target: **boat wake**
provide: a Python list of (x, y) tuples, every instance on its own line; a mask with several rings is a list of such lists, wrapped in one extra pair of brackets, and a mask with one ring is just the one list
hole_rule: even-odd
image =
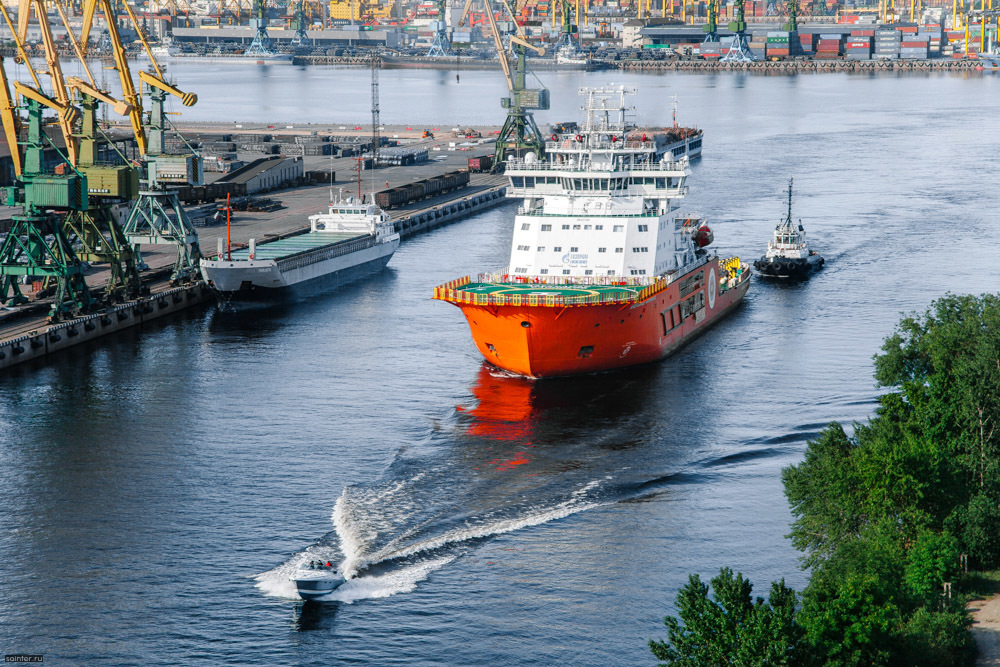
[[(587, 377), (571, 383), (538, 383), (496, 375), (484, 366), (472, 391), (475, 403), (457, 406), (451, 416), (435, 423), (425, 439), (402, 446), (379, 480), (345, 487), (331, 510), (332, 530), (276, 568), (257, 576), (257, 586), (266, 594), (295, 599), (297, 594), (289, 578), (301, 562), (316, 559), (334, 561), (349, 580), (328, 596), (329, 601), (350, 602), (412, 591), (439, 569), (477, 548), (484, 541), (563, 519), (588, 510), (649, 495), (666, 486), (682, 483), (683, 469), (663, 471), (649, 462), (679, 461), (670, 437), (644, 427), (645, 419), (637, 409), (647, 392), (645, 378), (657, 376), (648, 369), (607, 377)], [(694, 459), (689, 477), (716, 472)], [(589, 415), (583, 427), (580, 412)]]
[(440, 488), (426, 485), (427, 474), (419, 473), (408, 480), (345, 488), (335, 505), (332, 515), (334, 530), (306, 549), (294, 555), (283, 564), (256, 577), (257, 587), (267, 595), (292, 599), (298, 598), (291, 576), (301, 562), (316, 559), (336, 562), (349, 581), (320, 600), (346, 603), (410, 592), (435, 571), (450, 563), (483, 540), (557, 520), (604, 503), (596, 496), (603, 480), (594, 480), (574, 490), (561, 500), (550, 504), (528, 505), (518, 502), (508, 506), (469, 508), (470, 494), (458, 492), (451, 502), (441, 498), (426, 502), (419, 500), (428, 490)]

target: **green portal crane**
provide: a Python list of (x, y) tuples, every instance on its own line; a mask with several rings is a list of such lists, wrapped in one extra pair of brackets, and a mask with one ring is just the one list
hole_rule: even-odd
[[(17, 305), (27, 301), (18, 281), (37, 278), (51, 285), (35, 295), (54, 297), (48, 316), (50, 321), (89, 310), (95, 304), (83, 276), (83, 266), (54, 211), (64, 212), (86, 210), (88, 206), (86, 177), (75, 171), (59, 174), (46, 172), (44, 168), (44, 152), (47, 145), (54, 147), (43, 131), (43, 102), (28, 97), (27, 104), (27, 140), (9, 146), (12, 154), (24, 150), (20, 161), (22, 168), (16, 175), (20, 186), (7, 188), (6, 205), (23, 204), (23, 212), (12, 217), (12, 226), (0, 248), (0, 298), (6, 305)], [(18, 114), (12, 105), (7, 105), (8, 112), (3, 115), (5, 130)], [(6, 74), (1, 76), (4, 102), (11, 100)], [(0, 60), (0, 72), (4, 68)]]
[(703, 29), (706, 34), (704, 42), (717, 42), (719, 39), (718, 30), (719, 0), (709, 0), (707, 9), (708, 11), (707, 21)]
[(735, 0), (734, 6), (735, 12), (735, 20), (729, 23), (728, 27), (734, 34), (730, 48), (728, 53), (719, 60), (724, 62), (754, 62), (758, 59), (750, 50), (746, 35), (747, 25), (745, 19), (745, 0)]
[(560, 35), (557, 44), (557, 48), (568, 47), (576, 47), (575, 39), (578, 32), (578, 28), (572, 17), (571, 10), (571, 6), (569, 0), (560, 0), (561, 14), (561, 20)]
[[(494, 169), (501, 169), (504, 162), (509, 155), (519, 156), (533, 151), (539, 158), (544, 156), (545, 144), (530, 110), (545, 110), (549, 108), (549, 92), (547, 88), (532, 89), (526, 88), (526, 76), (527, 72), (526, 57), (529, 49), (543, 56), (546, 50), (529, 43), (521, 27), (515, 21), (516, 34), (509, 36), (510, 49), (513, 53), (514, 63), (513, 72), (507, 50), (504, 46), (490, 1), (486, 0), (485, 8), (502, 68), (507, 82), (510, 96), (501, 99), (501, 106), (508, 110), (507, 118), (497, 138)], [(511, 18), (516, 15), (507, 0), (501, 0)]]
[(797, 20), (798, 0), (788, 0), (788, 22), (782, 25), (782, 30), (793, 32), (797, 32)]
[(429, 56), (443, 56), (451, 52), (450, 44), (447, 38), (446, 11), (446, 0), (435, 0), (435, 5), (437, 12), (437, 20), (431, 22), (430, 27), (435, 33), (434, 39), (427, 54)]

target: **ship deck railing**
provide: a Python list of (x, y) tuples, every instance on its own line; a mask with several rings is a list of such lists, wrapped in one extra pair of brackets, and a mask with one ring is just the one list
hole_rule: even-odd
[(629, 164), (612, 164), (604, 162), (593, 162), (589, 161), (568, 163), (544, 162), (529, 162), (519, 159), (509, 158), (506, 163), (506, 171), (545, 171), (582, 172), (593, 172), (613, 174), (641, 171), (671, 172), (685, 172), (687, 165), (687, 160), (654, 162), (641, 162)]
[(668, 286), (669, 280), (665, 277), (642, 278), (608, 277), (582, 277), (568, 278), (540, 276), (522, 277), (505, 274), (480, 274), (474, 283), (469, 275), (435, 287), (434, 298), (452, 303), (491, 306), (528, 306), (551, 307), (585, 306), (634, 303), (645, 301)]

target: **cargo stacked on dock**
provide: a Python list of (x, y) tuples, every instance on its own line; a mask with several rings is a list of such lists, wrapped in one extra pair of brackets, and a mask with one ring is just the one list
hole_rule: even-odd
[(767, 33), (766, 44), (766, 57), (771, 58), (777, 57), (782, 58), (791, 55), (789, 40), (790, 33), (787, 31), (772, 31)]
[(799, 43), (805, 55), (812, 55), (814, 51), (814, 45), (815, 35), (811, 33), (799, 33)]
[(375, 194), (375, 202), (381, 209), (386, 210), (404, 205), (425, 198), (439, 195), (466, 186), (469, 182), (469, 172), (465, 170), (459, 170), (409, 184), (384, 190)]
[(875, 50), (874, 55), (875, 59), (897, 59), (900, 53), (901, 35), (899, 31), (892, 29), (881, 29), (876, 31), (875, 38)]
[(820, 34), (816, 44), (815, 57), (821, 59), (830, 59), (837, 58), (841, 55), (841, 44), (843, 37), (840, 33), (829, 33), (827, 34)]
[(916, 34), (909, 32), (904, 32), (901, 38), (900, 47), (900, 59), (926, 59), (929, 55), (929, 36)]
[(872, 49), (875, 30), (853, 30), (845, 43), (845, 55), (847, 60), (870, 60), (872, 56)]

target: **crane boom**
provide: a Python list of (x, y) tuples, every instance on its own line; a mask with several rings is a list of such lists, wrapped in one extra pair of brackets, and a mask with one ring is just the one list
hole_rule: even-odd
[(503, 44), (495, 17), (489, 0), (486, 0), (485, 5), (486, 12), (490, 25), (495, 45), (506, 80), (509, 89), (513, 94), (514, 90), (514, 84), (506, 51)]
[(0, 116), (13, 163), (15, 175), (20, 177), (22, 170), (22, 161), (18, 142), (20, 131), (20, 120), (11, 94), (2, 56), (0, 56)]
[(12, 34), (20, 56), (26, 66), (37, 89), (41, 87), (36, 73), (24, 46), (24, 41), (19, 38), (15, 27), (4, 5), (0, 1), (0, 10)]
[[(89, 37), (95, 14), (99, 6), (104, 15), (112, 45), (112, 51), (121, 86), (123, 101), (129, 105), (129, 117), (139, 154), (145, 156), (147, 149), (147, 139), (142, 120), (142, 106), (141, 99), (135, 87), (114, 13), (109, 0), (84, 0), (83, 11), (83, 25), (80, 37), (81, 53), (86, 54)], [(124, 3), (128, 9), (128, 2)]]
[(124, 116), (129, 114), (132, 108), (130, 104), (124, 101), (117, 100), (106, 93), (88, 84), (77, 77), (70, 77), (66, 80), (69, 87), (78, 90), (82, 93), (90, 96), (112, 107), (117, 114)]
[(72, 105), (63, 75), (55, 42), (48, 19), (44, 0), (30, 0), (35, 10), (35, 14), (39, 25), (45, 52), (46, 63), (51, 81), (55, 100), (59, 103), (59, 107), (54, 107), (41, 99), (33, 98), (40, 102), (60, 111), (58, 118), (58, 122), (64, 138), (69, 159), (72, 164), (76, 164), (77, 156), (77, 143), (73, 131), (72, 123), (79, 113)]
[[(24, 97), (35, 101), (57, 112), (60, 124), (64, 123), (70, 127), (79, 117), (80, 113), (74, 106), (65, 104), (58, 100), (48, 96), (34, 88), (16, 81), (14, 83), (14, 89), (16, 93)], [(71, 156), (71, 162), (75, 164), (75, 158)]]
[(197, 102), (198, 98), (195, 93), (186, 93), (171, 85), (159, 78), (145, 71), (140, 71), (139, 76), (140, 80), (150, 86), (164, 91), (181, 99), (183, 105), (188, 107), (192, 106)]

